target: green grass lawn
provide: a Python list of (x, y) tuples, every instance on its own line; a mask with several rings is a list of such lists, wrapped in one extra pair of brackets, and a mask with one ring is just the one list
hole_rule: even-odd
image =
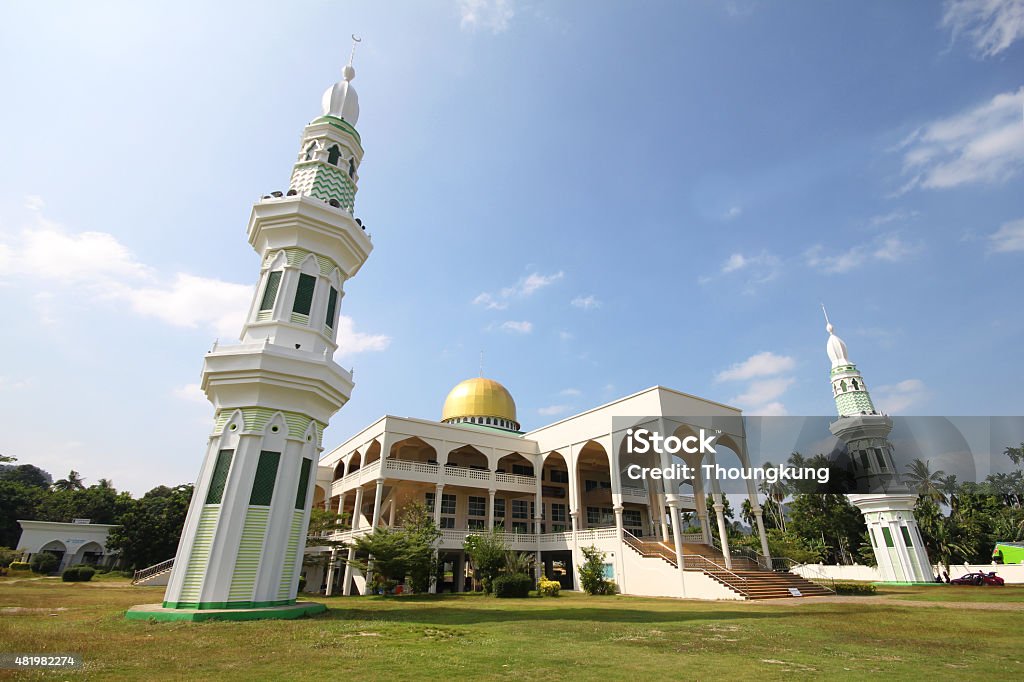
[(945, 602), (949, 601), (979, 603), (1018, 603), (1024, 613), (1024, 587), (1018, 586), (995, 587), (991, 586), (969, 586), (941, 585), (937, 584), (933, 586), (878, 586), (878, 594), (896, 599), (907, 599), (916, 601)]
[[(322, 616), (293, 621), (152, 623), (123, 620), (123, 610), (134, 604), (160, 601), (163, 588), (132, 588), (122, 581), (70, 584), (50, 579), (0, 584), (0, 651), (41, 653), (74, 652), (85, 654), (87, 679), (308, 679), (407, 680), (440, 679), (586, 679), (639, 681), (655, 678), (717, 679), (756, 676), (758, 680), (813, 676), (983, 679), (1011, 679), (1024, 677), (1024, 610), (991, 610), (983, 603), (959, 609), (886, 604), (884, 599), (971, 598), (971, 589), (884, 588), (878, 597), (832, 603), (807, 599), (795, 604), (699, 602), (623, 597), (590, 597), (570, 593), (556, 599), (499, 600), (472, 595), (336, 598), (322, 600), (331, 610)], [(978, 589), (972, 595), (1024, 601), (1024, 588)], [(74, 679), (82, 673), (50, 673), (58, 679)]]

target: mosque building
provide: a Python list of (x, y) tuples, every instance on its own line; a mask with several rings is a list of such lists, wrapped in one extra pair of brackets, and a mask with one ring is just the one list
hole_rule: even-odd
[[(493, 378), (475, 377), (458, 383), (445, 398), (438, 420), (385, 415), (324, 455), (321, 442), (330, 418), (346, 403), (354, 386), (351, 374), (333, 361), (344, 283), (358, 272), (373, 250), (371, 238), (353, 210), (364, 147), (356, 129), (359, 107), (351, 58), (340, 79), (323, 94), (321, 114), (305, 127), (287, 190), (267, 193), (253, 205), (247, 240), (261, 257), (259, 280), (237, 345), (217, 345), (205, 357), (201, 386), (214, 407), (214, 421), (176, 557), (140, 573), (147, 584), (167, 584), (163, 603), (132, 608), (126, 617), (144, 619), (289, 618), (315, 612), (323, 605), (296, 602), (301, 573), (309, 591), (348, 595), (368, 593), (367, 577), (352, 565), (354, 538), (401, 522), (403, 509), (416, 502), (428, 507), (441, 534), (437, 549), (444, 570), (430, 590), (459, 592), (476, 587), (463, 545), (469, 535), (493, 528), (501, 532), (509, 549), (533, 553), (537, 573), (578, 590), (582, 548), (592, 546), (605, 553), (605, 573), (625, 594), (714, 599), (743, 599), (816, 595), (827, 589), (782, 569), (770, 555), (755, 482), (745, 481), (761, 552), (730, 549), (720, 481), (700, 475), (687, 480), (634, 480), (623, 475), (630, 465), (671, 467), (670, 454), (638, 456), (627, 448), (630, 430), (641, 426), (682, 439), (712, 432), (714, 448), (681, 458), (701, 472), (700, 463), (750, 467), (742, 416), (737, 408), (657, 385), (530, 431), (522, 431), (513, 394)], [(832, 431), (857, 451), (882, 452), (870, 467), (887, 466), (889, 420), (874, 410), (862, 379), (829, 325), (833, 388), (840, 416)], [(894, 579), (916, 579), (927, 560), (903, 497), (894, 504), (870, 495), (854, 501), (864, 510), (881, 564)], [(309, 546), (307, 533), (312, 505), (344, 514), (350, 527), (332, 533), (332, 545)]]

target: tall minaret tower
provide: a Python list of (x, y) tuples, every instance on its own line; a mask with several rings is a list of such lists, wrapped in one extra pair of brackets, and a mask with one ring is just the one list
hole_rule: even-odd
[(216, 346), (205, 358), (201, 386), (215, 409), (215, 420), (162, 606), (131, 617), (198, 618), (218, 614), (222, 617), (294, 617), (311, 609), (295, 603), (322, 434), (330, 418), (348, 401), (353, 385), (351, 374), (335, 363), (339, 311), (345, 282), (357, 273), (372, 251), (371, 241), (353, 212), (359, 166), (364, 153), (357, 130), (358, 102), (352, 83), (355, 72), (350, 58), (340, 81), (324, 92), (322, 114), (305, 127), (288, 191), (268, 194), (254, 204), (248, 226), (248, 241), (261, 257), (259, 280), (238, 345)]
[(933, 578), (929, 561), (913, 512), (918, 497), (901, 483), (892, 458), (893, 448), (888, 438), (893, 426), (891, 418), (875, 409), (863, 378), (855, 365), (848, 357), (846, 344), (835, 334), (826, 312), (827, 352), (831, 362), (831, 384), (839, 418), (830, 425), (831, 433), (846, 444), (859, 489), (868, 493), (848, 495), (850, 501), (863, 513), (879, 569), (884, 580), (892, 582), (931, 582)]

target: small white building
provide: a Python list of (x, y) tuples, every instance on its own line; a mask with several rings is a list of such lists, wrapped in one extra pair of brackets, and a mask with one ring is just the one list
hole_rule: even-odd
[(22, 531), (17, 547), (18, 551), (25, 553), (25, 561), (31, 560), (32, 555), (42, 552), (48, 552), (57, 556), (59, 560), (58, 571), (77, 564), (86, 564), (98, 566), (110, 566), (116, 561), (117, 553), (107, 549), (107, 541), (110, 530), (119, 526), (112, 524), (91, 524), (89, 519), (76, 519), (73, 523), (26, 520), (19, 520)]

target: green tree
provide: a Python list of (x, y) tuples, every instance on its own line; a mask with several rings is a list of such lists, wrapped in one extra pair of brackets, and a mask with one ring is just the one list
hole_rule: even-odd
[(422, 504), (417, 503), (405, 507), (401, 519), (401, 528), (377, 527), (372, 533), (356, 538), (354, 545), (358, 556), (349, 563), (365, 573), (372, 570), (375, 586), (390, 591), (395, 585), (408, 579), (408, 585), (412, 592), (422, 592), (428, 589), (431, 576), (435, 575), (437, 563), (434, 556), (435, 544), (441, 533), (434, 523), (432, 516)]
[(49, 488), (52, 481), (51, 475), (45, 471), (33, 465), (27, 464), (13, 466), (0, 472), (0, 481), (18, 483), (34, 487)]
[(506, 545), (502, 531), (492, 530), (468, 536), (464, 542), (464, 549), (469, 557), (473, 568), (479, 576), (486, 594), (491, 594), (493, 589), (493, 581), (500, 575), (505, 561)]
[(194, 487), (188, 484), (174, 487), (159, 486), (151, 490), (137, 500), (133, 500), (121, 517), (119, 527), (111, 530), (107, 544), (109, 548), (120, 550), (123, 559), (130, 568), (139, 569), (167, 560), (175, 555)]
[(974, 553), (970, 527), (959, 522), (957, 517), (944, 517), (936, 502), (929, 497), (920, 497), (915, 507), (915, 516), (931, 562), (942, 564), (948, 572), (951, 562), (967, 561)]
[(791, 506), (791, 518), (788, 528), (807, 547), (821, 547), (823, 551), (823, 560), (827, 563), (846, 564), (853, 560), (853, 553), (861, 543), (861, 538), (866, 529), (861, 513), (851, 504), (845, 495), (830, 493), (818, 494), (797, 494)]
[(60, 479), (52, 484), (53, 490), (60, 491), (79, 490), (84, 489), (84, 480), (78, 472), (74, 470), (71, 470), (66, 478)]
[(21, 535), (21, 528), (17, 520), (34, 520), (36, 516), (36, 510), (47, 494), (47, 487), (26, 484), (18, 480), (6, 480), (0, 479), (0, 546), (16, 547)]
[(906, 465), (905, 480), (918, 495), (928, 497), (938, 503), (945, 503), (946, 499), (940, 487), (943, 483), (945, 472), (941, 470), (931, 471), (930, 462), (917, 458)]
[(616, 594), (617, 589), (615, 583), (604, 576), (604, 564), (605, 554), (593, 546), (580, 548), (584, 558), (584, 563), (578, 566), (580, 582), (585, 592), (592, 595)]
[(39, 574), (49, 574), (57, 570), (59, 563), (57, 556), (49, 552), (44, 551), (34, 554), (30, 561), (30, 566), (32, 571)]
[(132, 506), (133, 500), (127, 492), (119, 494), (113, 487), (102, 487), (97, 484), (84, 489), (62, 490), (54, 490), (45, 495), (36, 511), (38, 520), (69, 522), (76, 518), (88, 518), (94, 523), (119, 524), (121, 516)]

